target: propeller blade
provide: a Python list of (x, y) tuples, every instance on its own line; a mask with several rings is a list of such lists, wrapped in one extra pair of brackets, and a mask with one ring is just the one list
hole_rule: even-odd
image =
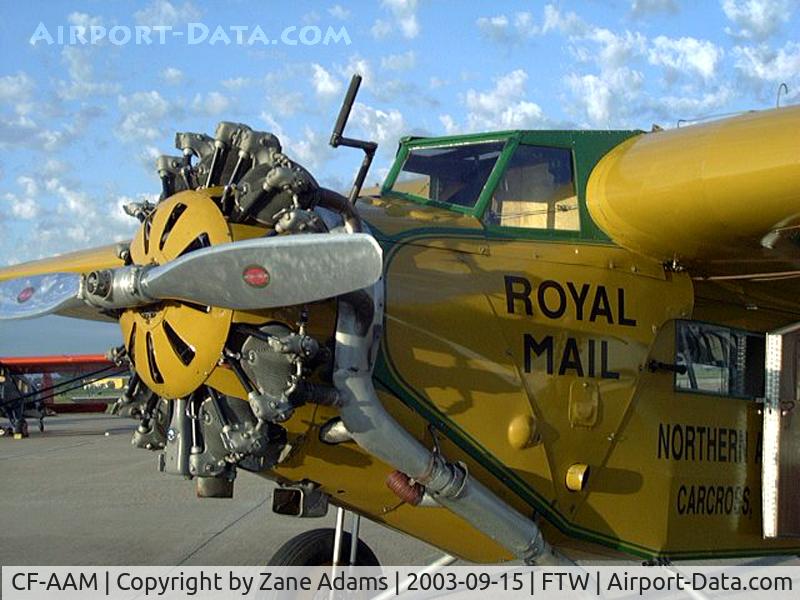
[(373, 285), (382, 275), (382, 250), (373, 237), (366, 234), (307, 234), (260, 238), (219, 245), (193, 252), (161, 266), (150, 269), (143, 273), (140, 284), (143, 294), (150, 298), (183, 300), (198, 304), (237, 309), (255, 309), (297, 305), (333, 297)]
[(53, 273), (9, 280), (0, 282), (0, 320), (7, 320), (33, 318), (53, 313), (67, 313), (86, 306), (79, 296), (81, 285), (81, 275), (73, 273)]

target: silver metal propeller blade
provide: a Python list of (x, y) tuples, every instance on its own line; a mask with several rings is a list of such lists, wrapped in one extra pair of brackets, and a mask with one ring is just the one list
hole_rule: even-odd
[(53, 313), (66, 314), (85, 306), (83, 301), (80, 297), (81, 283), (81, 275), (72, 273), (51, 273), (47, 274), (16, 279), (0, 282), (0, 320), (7, 320), (31, 318), (38, 317)]
[(380, 278), (382, 273), (382, 250), (373, 237), (366, 234), (308, 234), (267, 237), (219, 245), (193, 252), (161, 266), (143, 271), (139, 284), (142, 295), (153, 299), (178, 299), (198, 304), (237, 309), (255, 309), (297, 305), (333, 297), (370, 286)]
[(370, 286), (382, 275), (382, 250), (370, 234), (354, 234), (314, 234), (266, 237), (219, 245), (195, 251), (161, 266), (132, 266), (94, 272), (84, 277), (71, 273), (54, 273), (0, 282), (0, 320), (32, 318), (53, 313), (84, 318), (102, 318), (102, 309), (119, 309), (150, 304), (167, 299), (182, 300), (197, 304), (245, 310), (297, 305), (334, 297)]

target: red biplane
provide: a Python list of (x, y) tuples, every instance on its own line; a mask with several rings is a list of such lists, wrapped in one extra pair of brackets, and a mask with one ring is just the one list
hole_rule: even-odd
[(27, 419), (39, 419), (39, 430), (44, 431), (44, 417), (61, 412), (92, 412), (105, 410), (108, 402), (92, 401), (53, 404), (56, 396), (79, 389), (95, 381), (127, 372), (103, 354), (67, 355), (36, 357), (16, 357), (0, 358), (0, 414), (9, 420), (10, 427), (0, 427), (0, 435), (13, 434), (17, 438), (28, 437)]

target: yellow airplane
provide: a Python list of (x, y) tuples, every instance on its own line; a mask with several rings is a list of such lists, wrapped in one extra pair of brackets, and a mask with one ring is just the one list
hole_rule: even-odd
[[(800, 549), (800, 429), (795, 409), (800, 398), (800, 107), (785, 107), (664, 131), (509, 131), (445, 137), (403, 139), (382, 189), (360, 193), (376, 145), (342, 135), (361, 78), (353, 78), (330, 143), (359, 148), (366, 153), (349, 198), (320, 187), (309, 173), (283, 153), (277, 137), (235, 123), (221, 122), (213, 137), (187, 132), (175, 136), (182, 155), (157, 159), (163, 190), (159, 203), (128, 206), (141, 225), (132, 242), (0, 269), (1, 318), (27, 318), (49, 313), (119, 321), (125, 346), (115, 357), (136, 370), (123, 399), (140, 419), (133, 445), (160, 452), (162, 471), (195, 478), (199, 496), (231, 496), (237, 469), (278, 481), (273, 510), (306, 518), (325, 514), (329, 503), (387, 525), (470, 561), (554, 564), (589, 555), (634, 556), (654, 561), (797, 553)], [(348, 540), (339, 517), (336, 530), (314, 530), (289, 542), (272, 559), (273, 564), (318, 564), (339, 560)], [(351, 562), (374, 565), (374, 555), (362, 541), (351, 545)]]

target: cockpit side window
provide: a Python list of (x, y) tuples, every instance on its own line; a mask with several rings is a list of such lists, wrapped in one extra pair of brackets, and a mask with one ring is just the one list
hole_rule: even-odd
[(484, 216), (484, 222), (489, 225), (535, 229), (573, 231), (580, 231), (579, 207), (574, 178), (572, 153), (570, 149), (520, 144), (517, 148), (495, 190), (489, 206)]
[(410, 150), (401, 170), (391, 188), (392, 191), (410, 195), (425, 200), (467, 208), (474, 207), (505, 145), (504, 140), (451, 146), (414, 148)]

